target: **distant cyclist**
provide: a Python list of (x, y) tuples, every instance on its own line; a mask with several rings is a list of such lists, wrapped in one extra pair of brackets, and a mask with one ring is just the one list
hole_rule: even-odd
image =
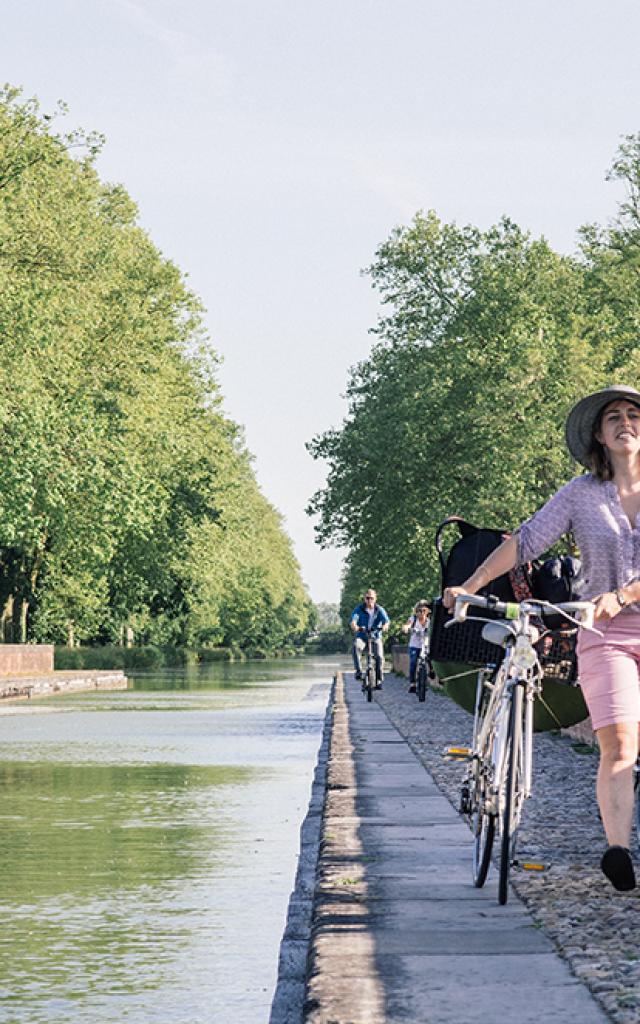
[(418, 661), (429, 626), (429, 618), (431, 610), (429, 603), (425, 600), (419, 600), (415, 606), (412, 614), (402, 628), (403, 633), (409, 633), (409, 693), (416, 693), (416, 670)]
[(352, 612), (350, 626), (355, 635), (352, 651), (356, 679), (362, 679), (361, 653), (367, 648), (367, 630), (373, 632), (376, 664), (376, 687), (381, 688), (383, 676), (383, 652), (382, 633), (388, 631), (390, 620), (388, 614), (382, 606), (377, 604), (377, 592), (370, 587), (366, 592), (363, 600)]

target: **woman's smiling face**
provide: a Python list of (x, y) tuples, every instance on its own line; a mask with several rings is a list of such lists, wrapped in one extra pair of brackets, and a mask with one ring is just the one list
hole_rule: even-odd
[(607, 405), (603, 412), (599, 429), (594, 436), (611, 453), (623, 454), (628, 453), (632, 454), (640, 451), (640, 408), (627, 400), (618, 400)]

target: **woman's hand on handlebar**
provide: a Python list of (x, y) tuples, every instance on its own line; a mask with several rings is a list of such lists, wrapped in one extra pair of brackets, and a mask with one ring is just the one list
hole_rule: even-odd
[(462, 586), (446, 587), (443, 594), (443, 604), (448, 611), (453, 611), (456, 597), (461, 594), (469, 592)]
[(594, 619), (604, 621), (612, 619), (622, 610), (622, 606), (614, 592), (606, 592), (593, 599), (595, 607)]

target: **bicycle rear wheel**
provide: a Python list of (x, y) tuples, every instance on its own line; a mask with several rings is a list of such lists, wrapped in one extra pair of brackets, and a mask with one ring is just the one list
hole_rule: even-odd
[(515, 684), (512, 689), (506, 752), (506, 758), (504, 778), (506, 779), (503, 798), (501, 845), (498, 896), (499, 903), (503, 905), (507, 903), (509, 873), (515, 850), (515, 835), (519, 824), (523, 795), (522, 791), (523, 773), (522, 731), (523, 725), (522, 716), (523, 694), (522, 686)]
[(427, 667), (425, 662), (421, 661), (418, 666), (416, 685), (418, 700), (422, 702), (426, 701), (427, 679)]
[(487, 813), (479, 803), (472, 816), (472, 826), (474, 838), (473, 863), (473, 879), (475, 887), (480, 888), (484, 885), (487, 877), (493, 846), (495, 831), (495, 815)]

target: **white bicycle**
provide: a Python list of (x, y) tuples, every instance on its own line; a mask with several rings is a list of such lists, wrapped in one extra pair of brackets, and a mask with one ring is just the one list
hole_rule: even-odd
[(485, 640), (504, 649), (504, 656), (498, 667), (485, 667), (478, 672), (472, 744), (466, 755), (468, 767), (461, 794), (461, 811), (469, 817), (473, 833), (473, 879), (476, 887), (482, 887), (487, 877), (496, 831), (500, 839), (500, 854), (498, 896), (500, 905), (507, 903), (509, 871), (515, 860), (516, 839), (524, 802), (531, 795), (532, 785), (534, 700), (542, 693), (543, 671), (534, 645), (540, 637), (540, 629), (530, 620), (546, 611), (561, 612), (570, 622), (587, 629), (593, 629), (594, 605), (586, 601), (569, 602), (557, 605), (531, 598), (519, 603), (506, 603), (492, 597), (462, 594), (456, 597), (454, 615), (445, 628), (465, 621), (470, 604), (505, 616), (503, 620), (475, 619), (486, 622), (481, 635)]

